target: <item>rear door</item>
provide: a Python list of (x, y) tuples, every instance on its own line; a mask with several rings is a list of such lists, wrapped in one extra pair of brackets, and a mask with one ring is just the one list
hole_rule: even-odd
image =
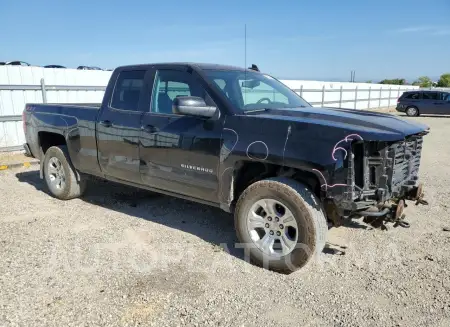
[(443, 92), (439, 92), (438, 98), (439, 99), (434, 102), (436, 112), (434, 113), (439, 114), (444, 114), (449, 115), (450, 113), (450, 101), (449, 97), (450, 93)]
[(97, 121), (97, 142), (99, 163), (103, 173), (108, 177), (134, 182), (140, 182), (139, 167), (139, 142), (141, 122), (141, 118), (143, 111), (143, 102), (148, 101), (148, 97), (144, 91), (144, 84), (146, 69), (140, 70), (121, 70), (117, 76), (116, 80), (110, 101), (103, 105)]
[(450, 92), (445, 92), (447, 93), (443, 93), (443, 98), (445, 102), (444, 107), (443, 105), (445, 112), (444, 110), (444, 114), (449, 115), (450, 115)]
[(142, 129), (140, 149), (141, 167), (140, 167), (142, 182), (149, 186), (213, 202), (218, 202), (218, 171), (221, 135), (223, 124), (223, 118), (207, 118), (192, 116), (177, 115), (172, 113), (172, 101), (178, 96), (197, 96), (205, 99), (206, 104), (216, 106), (198, 79), (192, 73), (180, 68), (181, 69), (159, 69), (155, 71), (153, 90), (150, 111), (145, 113), (142, 118)]
[(435, 114), (439, 113), (439, 106), (437, 103), (439, 100), (439, 92), (431, 91), (424, 91), (422, 95), (423, 98), (419, 110), (421, 114)]

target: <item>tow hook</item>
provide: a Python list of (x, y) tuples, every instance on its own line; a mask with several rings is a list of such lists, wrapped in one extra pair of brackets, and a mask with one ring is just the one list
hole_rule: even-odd
[(423, 189), (423, 185), (424, 184), (420, 183), (417, 188), (415, 192), (415, 196), (414, 199), (416, 202), (415, 204), (416, 206), (420, 204), (424, 205), (428, 205), (429, 204), (428, 201), (427, 201), (423, 199), (425, 194), (424, 193)]
[(424, 200), (423, 198), (419, 198), (416, 202), (415, 205), (419, 205), (420, 204), (425, 205), (429, 205), (428, 201)]
[[(405, 221), (405, 216), (403, 212), (407, 205), (403, 199), (398, 201), (396, 208), (394, 216), (392, 222), (394, 222), (394, 227), (400, 226), (405, 228), (409, 228), (410, 224)], [(407, 199), (415, 201), (416, 206), (420, 204), (425, 205), (429, 205), (428, 201), (424, 200), (424, 196), (423, 185), (421, 182), (416, 188), (412, 190), (411, 195)]]
[(405, 215), (402, 215), (400, 218), (395, 220), (394, 223), (393, 227), (397, 227), (399, 226), (401, 227), (408, 228), (410, 227), (410, 223), (408, 223), (408, 222), (403, 219), (405, 219)]
[(404, 218), (404, 216), (403, 212), (406, 206), (405, 202), (402, 198), (398, 203), (396, 208), (395, 215), (395, 219), (397, 220), (401, 218), (403, 216)]
[(394, 223), (393, 227), (397, 227), (400, 226), (405, 228), (409, 228), (410, 226), (410, 224), (409, 223), (405, 221), (405, 215), (403, 212), (404, 210), (407, 206), (404, 200), (402, 198), (397, 204), (395, 211), (394, 219), (391, 221)]

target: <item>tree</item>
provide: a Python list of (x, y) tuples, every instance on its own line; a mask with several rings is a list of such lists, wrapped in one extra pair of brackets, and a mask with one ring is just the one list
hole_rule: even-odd
[(407, 80), (398, 78), (396, 79), (385, 79), (380, 82), (380, 84), (384, 84), (399, 85), (405, 85)]
[(437, 85), (439, 87), (450, 87), (450, 73), (446, 73), (441, 75)]
[(425, 76), (421, 76), (412, 84), (415, 85), (422, 87), (431, 87), (433, 83), (431, 79), (429, 77)]

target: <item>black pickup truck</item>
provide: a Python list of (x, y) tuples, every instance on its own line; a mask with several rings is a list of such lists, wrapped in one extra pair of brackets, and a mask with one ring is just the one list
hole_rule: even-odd
[(390, 115), (365, 111), (312, 107), (298, 95), (275, 78), (259, 72), (256, 65), (249, 69), (209, 64), (171, 63), (126, 66), (115, 69), (106, 90), (102, 105), (27, 104), (23, 113), (27, 152), (41, 161), (41, 174), (53, 196), (65, 200), (80, 196), (83, 192), (90, 175), (219, 207), (234, 214), (238, 238), (249, 252), (253, 262), (277, 271), (289, 272), (304, 266), (313, 255), (324, 250), (328, 225), (339, 225), (343, 220), (355, 217), (373, 217), (395, 222), (401, 218), (405, 200), (420, 201), (423, 193), (418, 178), (423, 136), (429, 132), (427, 126)]

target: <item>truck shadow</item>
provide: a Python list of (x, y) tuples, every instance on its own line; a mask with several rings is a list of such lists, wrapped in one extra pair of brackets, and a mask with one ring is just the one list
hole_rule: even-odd
[[(89, 182), (86, 192), (80, 199), (89, 203), (122, 213), (186, 232), (196, 236), (217, 247), (223, 247), (230, 254), (240, 259), (244, 260), (244, 250), (234, 247), (238, 241), (235, 235), (233, 216), (217, 208), (212, 207), (143, 190), (99, 179), (94, 179)], [(50, 195), (44, 181), (40, 179), (38, 171), (17, 172), (16, 176), (20, 182), (27, 183), (33, 186), (38, 190)]]
[[(238, 242), (234, 228), (233, 216), (217, 208), (151, 192), (99, 179), (91, 179), (86, 192), (80, 199), (89, 203), (132, 216), (186, 232), (196, 236), (213, 245), (222, 248), (231, 255), (241, 260), (245, 260), (243, 249), (235, 246)], [(45, 193), (51, 196), (44, 182), (39, 176), (39, 171), (26, 171), (15, 174), (19, 182), (31, 184), (37, 190)], [(348, 223), (343, 226), (350, 228), (368, 228), (357, 223)], [(327, 244), (324, 253), (342, 255), (338, 252), (329, 250), (331, 244)]]

